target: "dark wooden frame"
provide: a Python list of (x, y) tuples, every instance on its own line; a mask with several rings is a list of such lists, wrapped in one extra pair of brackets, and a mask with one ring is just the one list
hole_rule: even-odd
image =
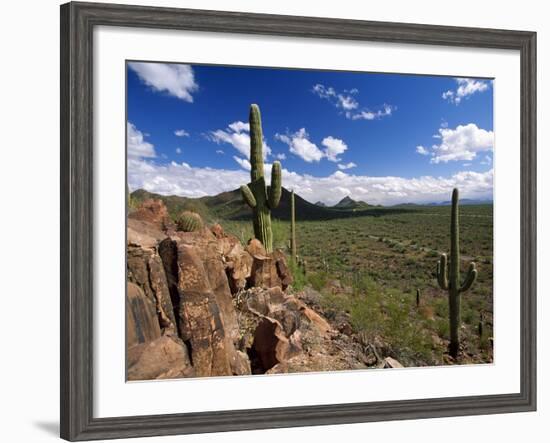
[[(515, 31), (304, 17), (86, 3), (69, 3), (61, 6), (61, 275), (61, 437), (70, 441), (99, 439), (259, 429), (467, 415), (534, 411), (536, 407), (536, 33)], [(519, 51), (521, 59), (521, 221), (521, 393), (510, 394), (279, 408), (161, 415), (100, 418), (93, 418), (92, 327), (93, 282), (92, 237), (93, 210), (92, 79), (93, 29), (97, 25), (238, 33), (454, 46), (464, 47), (510, 49)]]

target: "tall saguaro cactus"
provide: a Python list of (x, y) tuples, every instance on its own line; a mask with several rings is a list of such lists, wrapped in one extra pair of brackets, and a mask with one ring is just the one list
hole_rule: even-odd
[(250, 145), (251, 183), (241, 186), (241, 192), (244, 200), (253, 210), (253, 223), (255, 236), (264, 246), (267, 252), (273, 252), (273, 245), (271, 223), (271, 210), (278, 206), (281, 196), (281, 162), (275, 161), (272, 166), (271, 177), (271, 185), (266, 187), (264, 176), (263, 143), (263, 139), (260, 110), (256, 104), (252, 104), (250, 108), (249, 120), (250, 126)]
[(446, 254), (442, 254), (437, 265), (437, 277), (439, 285), (443, 290), (447, 290), (449, 295), (450, 337), (449, 353), (452, 357), (457, 358), (459, 347), (460, 303), (460, 294), (470, 289), (477, 277), (477, 271), (474, 262), (470, 263), (466, 277), (461, 285), (460, 280), (460, 263), (459, 240), (459, 212), (458, 208), (459, 200), (459, 194), (458, 189), (454, 188), (452, 195), (451, 226), (450, 234), (451, 238), (450, 253), (450, 259), (448, 262)]
[(291, 259), (295, 262), (296, 262), (297, 256), (296, 235), (295, 226), (295, 197), (294, 190), (292, 190), (291, 195)]

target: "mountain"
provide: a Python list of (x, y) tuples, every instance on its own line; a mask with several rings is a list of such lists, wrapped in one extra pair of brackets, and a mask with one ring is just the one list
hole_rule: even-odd
[[(239, 189), (221, 193), (217, 195), (194, 198), (175, 196), (164, 196), (139, 189), (131, 193), (132, 198), (137, 204), (151, 198), (163, 200), (171, 216), (176, 217), (182, 210), (190, 210), (198, 213), (206, 220), (212, 222), (220, 219), (233, 220), (247, 220), (251, 218), (252, 212), (244, 202)], [(352, 203), (334, 207), (328, 207), (310, 203), (295, 193), (296, 220), (327, 220), (369, 213), (370, 206), (363, 202), (356, 202), (348, 198)], [(290, 217), (290, 191), (283, 187), (281, 199), (277, 208), (272, 211), (272, 217), (287, 221)]]
[[(459, 204), (462, 205), (478, 205), (493, 204), (493, 201), (489, 199), (484, 200), (476, 199), (459, 199)], [(426, 206), (447, 206), (451, 205), (451, 201), (449, 200), (450, 201), (426, 203)]]
[(335, 205), (331, 207), (333, 208), (341, 210), (351, 210), (366, 209), (370, 207), (366, 202), (353, 200), (350, 196), (346, 196)]

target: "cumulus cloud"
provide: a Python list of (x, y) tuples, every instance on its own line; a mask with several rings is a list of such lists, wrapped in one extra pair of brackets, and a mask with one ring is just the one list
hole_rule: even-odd
[(375, 120), (386, 116), (390, 116), (395, 109), (392, 105), (384, 104), (379, 110), (371, 110), (361, 106), (354, 96), (359, 92), (356, 88), (339, 92), (334, 88), (326, 86), (322, 84), (317, 84), (312, 87), (312, 92), (319, 97), (328, 101), (343, 112), (346, 118), (353, 120)]
[(325, 147), (325, 155), (328, 160), (334, 162), (339, 162), (340, 160), (337, 155), (343, 154), (348, 148), (346, 144), (343, 140), (335, 138), (330, 135), (322, 140), (321, 144)]
[(289, 151), (298, 156), (307, 162), (318, 162), (326, 155), (317, 146), (309, 140), (309, 135), (304, 128), (303, 128), (292, 134), (276, 134), (275, 138), (289, 146)]
[(179, 137), (189, 137), (190, 135), (186, 130), (182, 129), (179, 129), (174, 131), (174, 134)]
[(470, 78), (455, 78), (457, 86), (455, 90), (450, 89), (442, 93), (442, 98), (448, 101), (457, 105), (461, 103), (462, 100), (478, 92), (482, 92), (488, 89), (489, 85), (488, 81), (479, 80)]
[(182, 153), (182, 149), (178, 147), (178, 148), (175, 149), (175, 151), (177, 154), (181, 154)]
[(279, 153), (274, 155), (276, 159), (281, 160), (285, 160), (286, 158), (286, 154), (284, 153)]
[[(250, 158), (250, 145), (249, 124), (241, 121), (237, 121), (228, 125), (228, 127), (224, 130), (221, 129), (209, 132), (206, 136), (209, 140), (213, 141), (218, 144), (225, 143), (232, 145), (236, 150), (247, 158)], [(263, 149), (264, 159), (271, 153), (271, 149), (264, 140), (263, 145)]]
[(145, 62), (132, 62), (127, 64), (138, 76), (142, 82), (151, 87), (154, 91), (165, 92), (184, 101), (191, 103), (193, 102), (193, 98), (192, 94), (198, 90), (198, 85), (195, 80), (193, 70), (191, 66), (183, 64), (155, 63)]
[[(493, 194), (493, 169), (483, 173), (463, 171), (448, 177), (423, 176), (414, 178), (406, 178), (389, 176), (375, 177), (349, 174), (338, 171), (326, 177), (317, 177), (306, 174), (300, 174), (283, 169), (283, 185), (288, 189), (293, 189), (301, 196), (311, 202), (321, 201), (327, 204), (334, 204), (347, 195), (356, 200), (363, 200), (373, 204), (389, 205), (407, 202), (422, 203), (448, 200), (454, 186), (460, 189), (462, 198), (483, 199), (491, 199)], [(237, 189), (249, 180), (247, 160), (240, 159), (243, 169), (233, 170), (193, 167), (186, 163), (171, 162), (165, 165), (160, 165), (151, 160), (143, 159), (128, 159), (128, 178), (131, 189), (143, 188), (149, 191), (165, 195), (178, 195), (192, 197), (199, 197)], [(265, 164), (265, 175), (269, 180), (271, 165)]]
[(149, 158), (156, 157), (154, 146), (150, 143), (145, 140), (145, 135), (135, 127), (135, 125), (130, 122), (127, 122), (127, 154), (129, 158), (145, 157)]
[(466, 125), (460, 125), (455, 128), (440, 128), (438, 136), (440, 143), (432, 145), (431, 150), (423, 146), (417, 146), (416, 152), (423, 155), (431, 155), (430, 162), (436, 164), (443, 162), (444, 163), (451, 161), (470, 161), (476, 158), (478, 152), (492, 151), (494, 144), (494, 132), (479, 128), (473, 122)]
[(357, 166), (355, 163), (351, 162), (350, 162), (346, 164), (339, 164), (337, 165), (340, 170), (347, 170), (353, 168)]
[[(318, 162), (324, 158), (333, 162), (340, 162), (341, 160), (338, 156), (344, 153), (349, 148), (343, 140), (330, 136), (325, 137), (320, 144), (325, 148), (320, 148), (309, 139), (309, 135), (305, 128), (300, 128), (297, 132), (293, 133), (282, 134), (276, 133), (275, 138), (289, 146), (289, 151), (307, 162)], [(286, 157), (277, 157), (284, 159)]]

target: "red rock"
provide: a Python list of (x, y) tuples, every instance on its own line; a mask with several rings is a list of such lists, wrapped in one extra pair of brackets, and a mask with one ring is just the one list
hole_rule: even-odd
[(128, 372), (127, 376), (128, 380), (140, 380), (163, 379), (190, 377), (195, 376), (194, 371), (189, 359), (187, 349), (182, 341), (174, 337), (163, 336), (152, 341), (134, 346), (128, 349), (127, 358), (128, 368)]
[(133, 219), (148, 222), (158, 230), (163, 231), (173, 227), (173, 223), (169, 215), (166, 207), (162, 200), (156, 199), (150, 199), (145, 201), (134, 211), (128, 214), (128, 219)]
[(253, 238), (254, 239), (249, 240), (246, 250), (249, 254), (253, 256), (264, 257), (267, 255), (265, 248), (261, 242), (257, 239)]
[(144, 249), (140, 247), (128, 246), (127, 253), (127, 277), (128, 281), (133, 283), (140, 287), (146, 297), (152, 302), (158, 316), (158, 320), (163, 331), (170, 334), (176, 334), (176, 322), (168, 285), (167, 279), (162, 261), (160, 257), (154, 249)]
[(245, 289), (252, 270), (253, 259), (251, 255), (243, 249), (239, 242), (238, 242), (226, 256), (226, 272), (228, 276), (229, 285), (232, 293), (233, 294)]
[(287, 339), (279, 322), (268, 317), (264, 317), (260, 322), (255, 332), (253, 348), (261, 363), (263, 370), (267, 371), (277, 364), (285, 361), (288, 357), (290, 346), (289, 340)]
[(220, 239), (224, 237), (224, 232), (223, 227), (219, 224), (215, 224), (210, 228), (212, 233), (213, 233), (216, 238)]
[(126, 316), (127, 346), (128, 348), (135, 345), (152, 341), (160, 337), (161, 332), (156, 313), (154, 302), (145, 296), (141, 288), (134, 283), (128, 282), (126, 296)]
[(212, 289), (205, 266), (196, 247), (181, 243), (178, 247), (178, 289), (180, 296), (179, 312), (180, 320), (180, 335), (185, 340), (189, 340), (191, 346), (193, 365), (198, 376), (230, 375), (234, 372), (230, 362), (234, 357), (235, 349), (230, 335), (226, 334), (222, 310)]

